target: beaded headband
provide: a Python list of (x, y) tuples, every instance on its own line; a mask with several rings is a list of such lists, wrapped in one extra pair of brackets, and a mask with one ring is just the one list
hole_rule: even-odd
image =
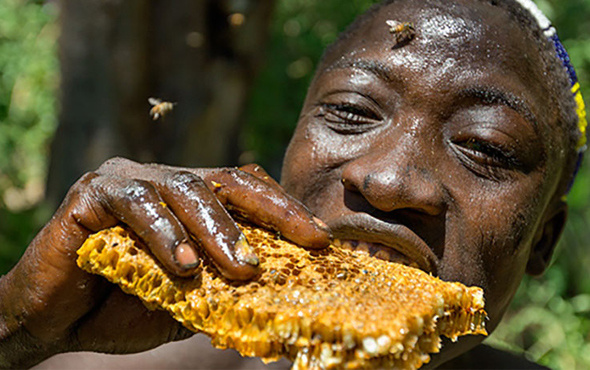
[(576, 73), (570, 60), (569, 56), (557, 35), (556, 29), (554, 28), (549, 20), (531, 0), (516, 0), (521, 6), (529, 11), (537, 21), (544, 34), (553, 44), (557, 55), (561, 61), (568, 74), (571, 86), (571, 90), (577, 106), (578, 124), (578, 128), (580, 133), (580, 137), (576, 145), (576, 149), (578, 152), (578, 156), (576, 166), (574, 172), (566, 190), (566, 194), (569, 192), (573, 184), (573, 181), (581, 165), (583, 154), (587, 147), (586, 142), (586, 136), (587, 120), (585, 107)]

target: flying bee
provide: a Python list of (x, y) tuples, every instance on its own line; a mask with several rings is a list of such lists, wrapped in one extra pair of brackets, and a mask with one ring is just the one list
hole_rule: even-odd
[(386, 23), (389, 27), (389, 32), (393, 34), (395, 38), (396, 45), (403, 44), (407, 43), (413, 39), (415, 35), (415, 31), (413, 23), (407, 22), (400, 22), (392, 20), (387, 20)]
[(153, 118), (153, 120), (157, 120), (159, 117), (163, 117), (172, 110), (177, 103), (167, 102), (156, 98), (150, 97), (148, 99), (149, 103), (154, 106), (150, 109), (150, 114)]

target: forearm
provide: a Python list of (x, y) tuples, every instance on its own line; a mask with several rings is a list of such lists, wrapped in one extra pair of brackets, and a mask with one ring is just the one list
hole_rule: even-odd
[(22, 303), (22, 291), (18, 292), (20, 289), (12, 284), (13, 276), (15, 272), (13, 271), (7, 275), (0, 278), (0, 369), (11, 368), (28, 368), (51, 356), (55, 351), (51, 350), (47, 345), (36, 339), (28, 332), (24, 323), (24, 312), (21, 307)]
[(44, 346), (36, 341), (32, 337), (23, 327), (5, 337), (0, 338), (0, 369), (12, 369), (29, 368), (39, 363), (54, 354)]

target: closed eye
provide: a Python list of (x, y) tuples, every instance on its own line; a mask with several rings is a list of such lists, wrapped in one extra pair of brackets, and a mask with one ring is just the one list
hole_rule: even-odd
[(477, 174), (489, 178), (497, 178), (501, 177), (498, 171), (507, 170), (523, 170), (523, 165), (510, 149), (503, 148), (490, 142), (471, 137), (465, 140), (457, 141), (453, 142), (453, 148), (460, 156), (461, 161), (471, 170)]
[(372, 110), (362, 106), (345, 103), (341, 104), (324, 103), (320, 105), (320, 110), (316, 117), (323, 118), (328, 126), (335, 131), (344, 134), (356, 134), (365, 132), (381, 122), (381, 117)]

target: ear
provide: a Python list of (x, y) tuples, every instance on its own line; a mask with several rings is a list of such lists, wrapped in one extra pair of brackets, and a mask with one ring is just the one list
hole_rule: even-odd
[(559, 200), (556, 205), (552, 207), (551, 211), (547, 212), (547, 217), (537, 231), (534, 238), (531, 253), (526, 268), (527, 275), (540, 276), (548, 267), (556, 245), (564, 228), (567, 217), (568, 207), (564, 201)]

